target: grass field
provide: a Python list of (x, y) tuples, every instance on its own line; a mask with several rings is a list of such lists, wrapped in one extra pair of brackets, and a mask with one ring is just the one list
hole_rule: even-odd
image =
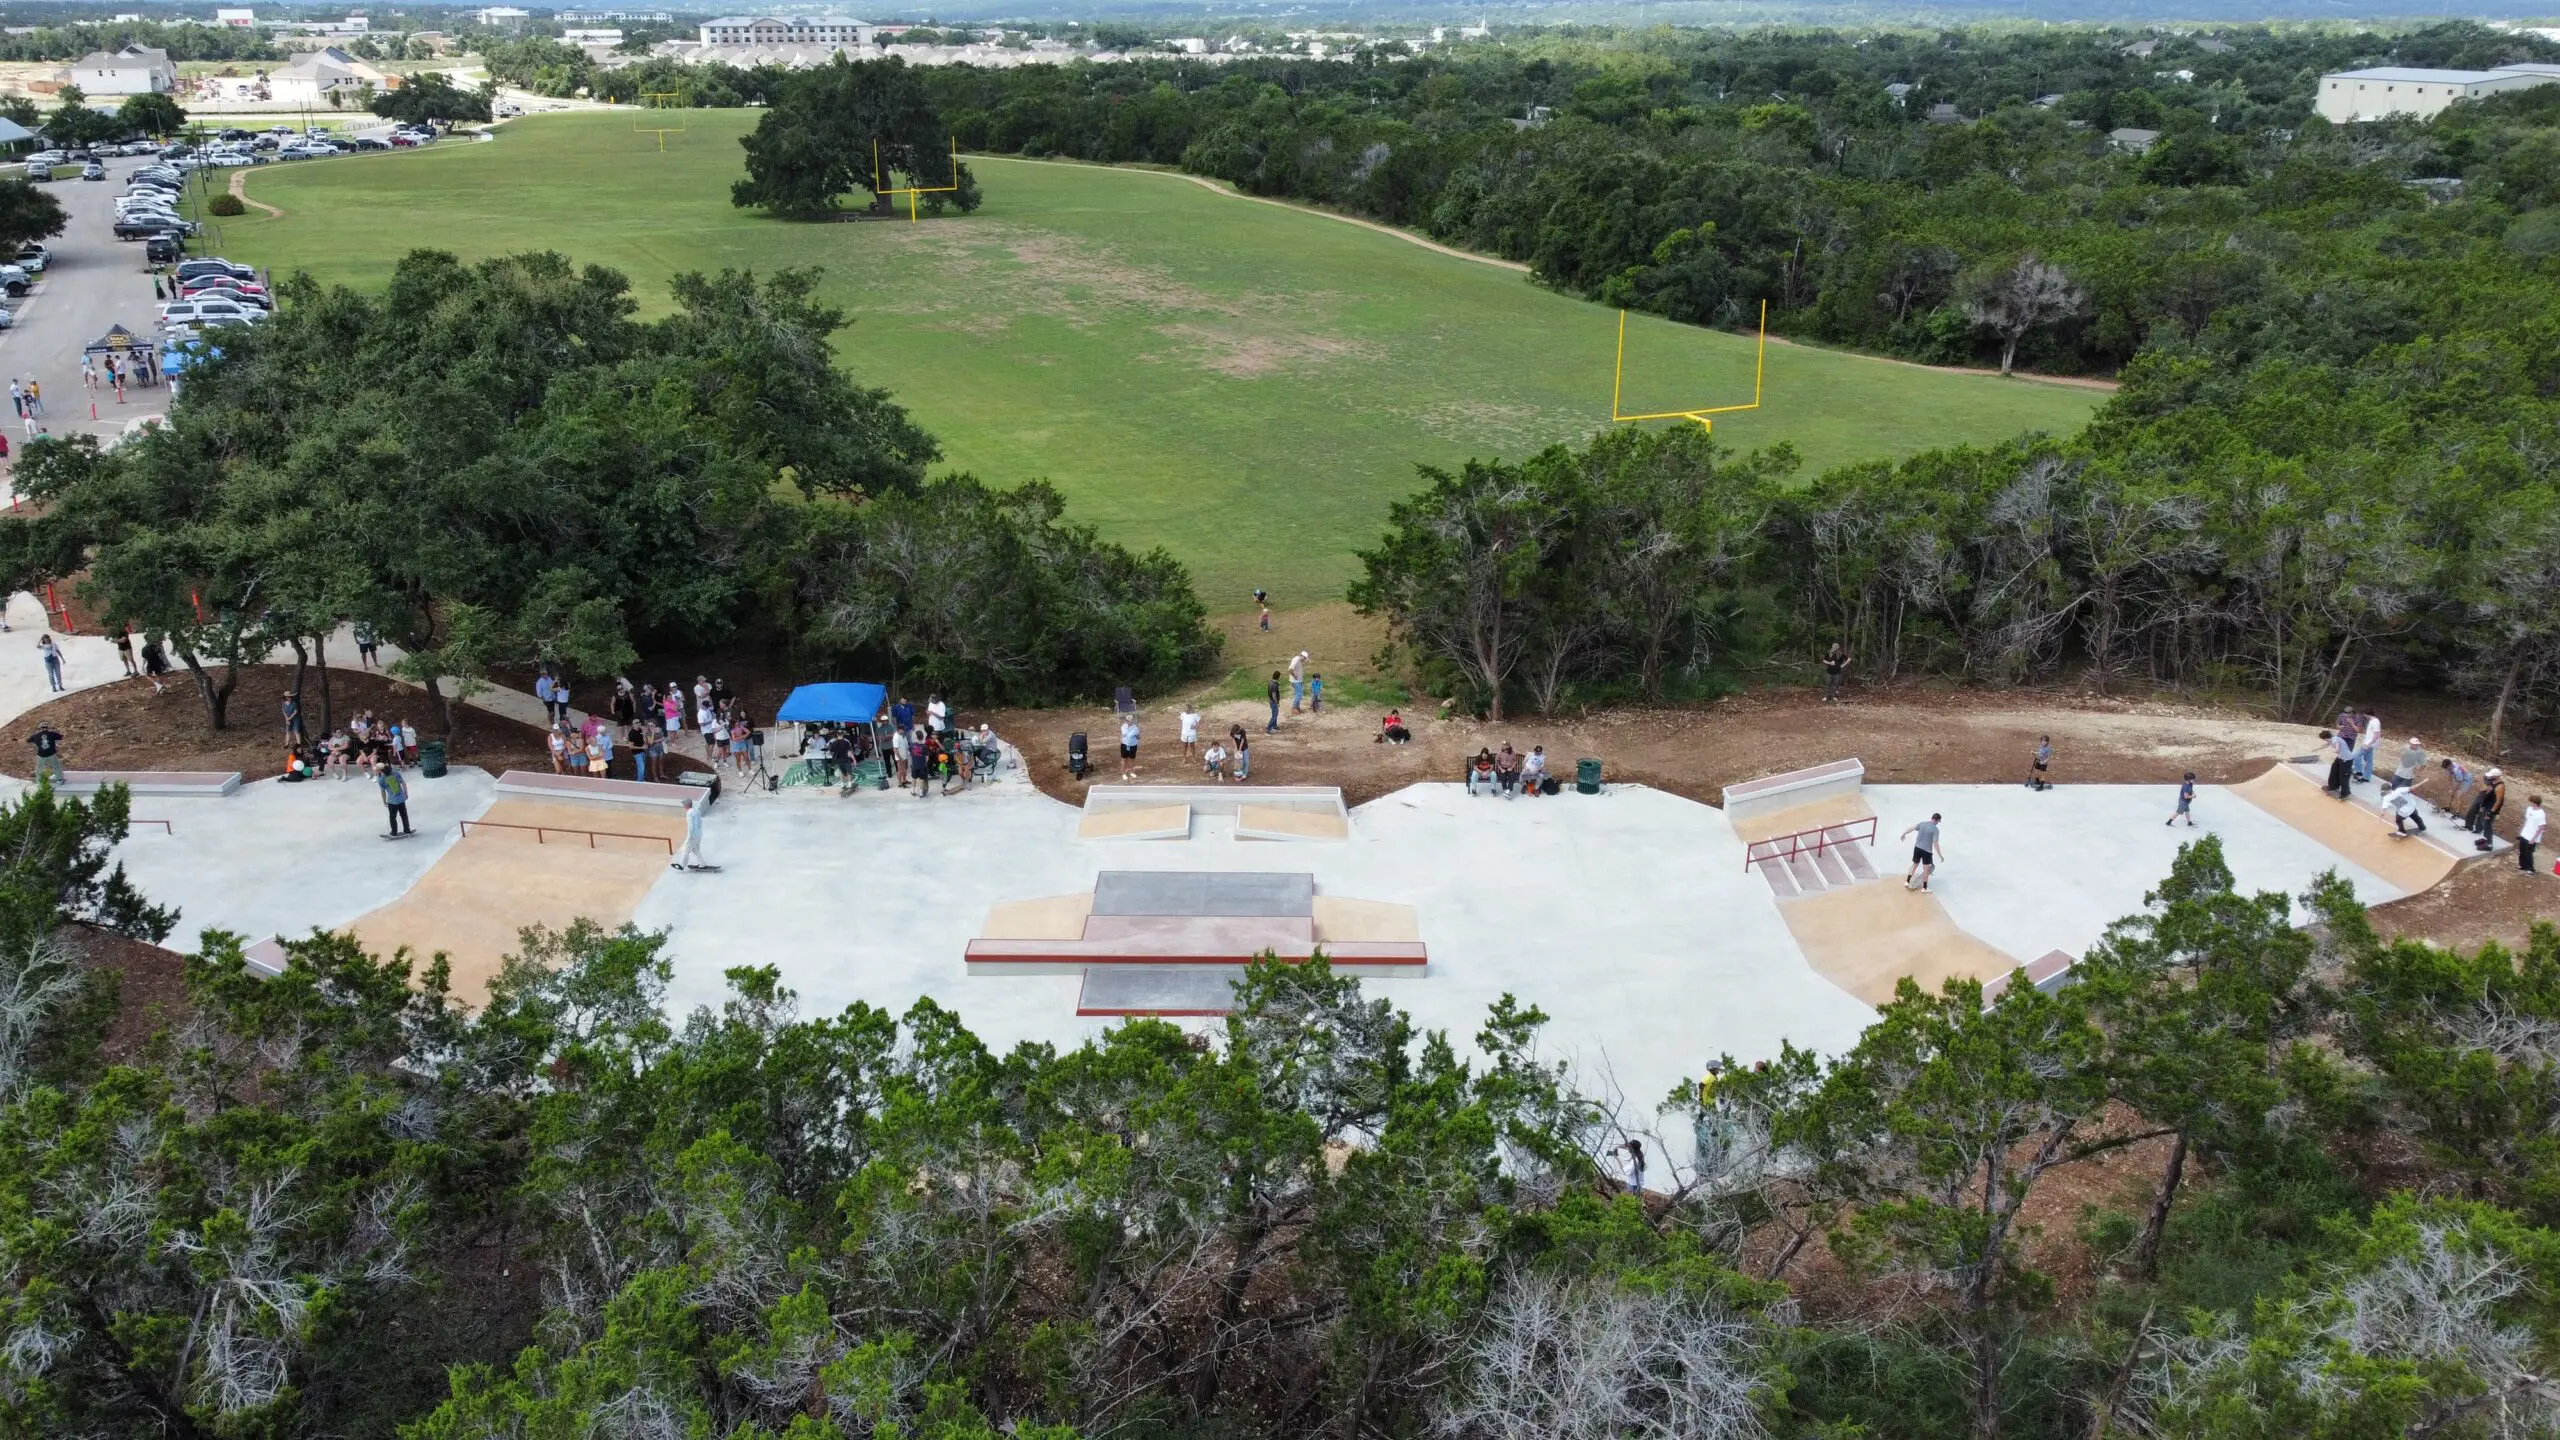
[[(625, 271), (649, 311), (666, 309), (665, 278), (688, 268), (823, 266), (830, 300), (857, 317), (838, 355), (864, 382), (890, 387), (944, 443), (951, 464), (1002, 484), (1045, 475), (1108, 537), (1167, 548), (1190, 565), (1213, 611), (1233, 611), (1257, 583), (1285, 607), (1339, 596), (1392, 500), (1416, 488), (1414, 467), (1580, 439), (1607, 422), (1615, 314), (1535, 287), (1521, 275), (1325, 217), (1223, 195), (1175, 174), (976, 158), (988, 203), (975, 215), (919, 224), (789, 224), (733, 209), (727, 197), (753, 113), (691, 111), (662, 156), (628, 111), (514, 121), (493, 142), (262, 168), (250, 174), (248, 194), (287, 213), (228, 220), (212, 239), (229, 257), (371, 288), (407, 249), (431, 245), (472, 257), (542, 247)], [(1718, 420), (1717, 434), (1739, 448), (1793, 441), (1811, 473), (1845, 462), (2078, 426), (2102, 396), (2085, 390), (1941, 372), (1837, 353), (1770, 345), (1764, 410)], [(1627, 412), (1749, 400), (1753, 349), (1749, 339), (1639, 318), (1629, 325)]]

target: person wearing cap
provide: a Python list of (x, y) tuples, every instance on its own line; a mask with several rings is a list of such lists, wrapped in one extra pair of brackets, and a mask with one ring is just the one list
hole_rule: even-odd
[(2426, 828), (2418, 800), (2413, 791), (2406, 789), (2394, 789), (2389, 791), (2384, 801), (2384, 809), (2394, 824), (2393, 838), (2405, 838), (2411, 834), (2423, 834)]
[(2394, 790), (2412, 788), (2416, 782), (2416, 777), (2427, 758), (2419, 737), (2412, 736), (2408, 739), (2399, 757), (2389, 789)]
[(2474, 849), (2484, 851), (2492, 849), (2495, 821), (2503, 809), (2505, 789), (2501, 771), (2493, 766), (2486, 771), (2466, 817), (2465, 828), (2476, 836)]
[(2450, 818), (2462, 812), (2467, 805), (2477, 778), (2472, 770), (2450, 756), (2441, 758), (2438, 762), (2453, 788), (2449, 797), (2439, 808), (2440, 814)]

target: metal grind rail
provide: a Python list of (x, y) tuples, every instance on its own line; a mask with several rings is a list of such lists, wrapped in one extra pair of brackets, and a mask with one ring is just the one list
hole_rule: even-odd
[(1745, 872), (1766, 860), (1790, 861), (1800, 854), (1819, 853), (1836, 846), (1847, 846), (1863, 841), (1872, 847), (1877, 835), (1878, 819), (1871, 816), (1753, 842), (1746, 846)]
[(535, 832), (538, 844), (548, 843), (545, 837), (548, 833), (578, 834), (588, 837), (591, 850), (598, 848), (595, 842), (599, 837), (629, 839), (661, 843), (669, 855), (675, 854), (672, 838), (663, 835), (592, 830), (576, 827), (533, 825), (513, 822), (482, 820), (460, 820), (461, 834), (467, 838), (473, 826), (478, 826)]

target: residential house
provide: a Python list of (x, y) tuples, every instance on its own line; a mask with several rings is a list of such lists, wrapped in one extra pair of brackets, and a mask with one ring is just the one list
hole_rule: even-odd
[(389, 89), (383, 73), (333, 46), (297, 55), (292, 60), (268, 73), (269, 97), (277, 103), (318, 108), (331, 105), (334, 94), (340, 107), (353, 104), (361, 91)]
[(2158, 141), (2161, 131), (2130, 127), (2121, 127), (2110, 131), (2108, 137), (2111, 148), (2135, 155), (2145, 154)]
[(93, 52), (75, 63), (66, 79), (91, 98), (123, 97), (148, 93), (168, 93), (176, 87), (176, 69), (165, 50), (129, 45), (116, 53)]

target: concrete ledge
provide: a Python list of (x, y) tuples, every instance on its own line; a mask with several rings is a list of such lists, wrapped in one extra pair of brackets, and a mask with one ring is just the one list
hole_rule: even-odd
[(1184, 804), (1196, 815), (1234, 816), (1244, 807), (1333, 815), (1348, 818), (1339, 788), (1308, 786), (1261, 786), (1245, 783), (1218, 785), (1092, 785), (1087, 788), (1084, 807), (1088, 814)]
[(217, 798), (235, 793), (242, 781), (238, 772), (66, 771), (57, 789), (64, 795), (91, 796), (108, 784), (123, 784), (135, 796), (190, 796)]
[(1863, 763), (1854, 758), (1774, 775), (1724, 788), (1721, 794), (1727, 823), (1858, 792), (1863, 785)]
[[(2066, 951), (2051, 951), (2020, 968), (2038, 991), (2051, 994), (2072, 982), (2071, 972), (2077, 959)], [(2010, 983), (2011, 975), (2005, 974), (1984, 982), (1983, 1001), (1986, 1007), (1995, 1004)]]
[(278, 937), (270, 937), (246, 946), (243, 953), (246, 966), (253, 973), (265, 979), (279, 978), (287, 968), (288, 958)]
[(1297, 939), (1239, 955), (1228, 946), (1184, 944), (1178, 936), (1152, 941), (1130, 938), (1106, 940), (976, 939), (968, 944), (964, 960), (970, 975), (1078, 973), (1099, 965), (1178, 969), (1237, 969), (1269, 954), (1282, 961), (1304, 961), (1321, 949), (1333, 968), (1346, 974), (1366, 976), (1411, 976), (1427, 972), (1428, 950), (1419, 942), (1340, 942), (1321, 945)]
[(517, 796), (548, 801), (683, 811), (691, 801), (708, 793), (701, 787), (511, 770), (501, 775), (495, 784), (499, 796)]
[(1076, 1008), (1079, 1017), (1120, 1017), (1141, 1016), (1179, 1018), (1220, 1017), (1233, 1010), (1235, 976), (1223, 971), (1173, 971), (1111, 967), (1086, 969)]

